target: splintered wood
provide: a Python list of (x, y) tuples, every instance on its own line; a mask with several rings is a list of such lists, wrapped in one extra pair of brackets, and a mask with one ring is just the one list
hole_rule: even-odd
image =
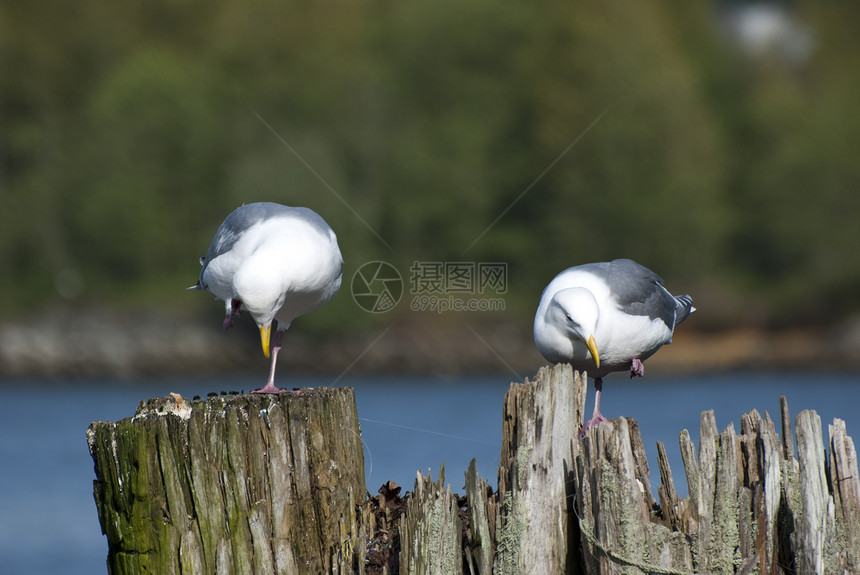
[(415, 490), (408, 502), (405, 518), (400, 524), (400, 574), (405, 575), (420, 575), (428, 573), (449, 574), (462, 573), (463, 555), (462, 550), (463, 524), (460, 519), (458, 497), (450, 491), (450, 487), (444, 487), (444, 465), (435, 484), (429, 474), (425, 478), (419, 470), (415, 484)]
[(400, 487), (388, 481), (375, 497), (366, 498), (361, 440), (353, 393), (347, 389), (303, 390), (299, 396), (221, 396), (189, 403), (177, 396), (149, 401), (134, 417), (116, 423), (94, 422), (87, 433), (96, 473), (95, 496), (102, 528), (108, 539), (109, 573), (364, 574), (455, 575), (666, 574), (860, 574), (860, 476), (854, 443), (838, 418), (828, 427), (829, 441), (825, 446), (820, 418), (813, 411), (802, 411), (791, 425), (786, 399), (780, 398), (780, 424), (754, 410), (741, 418), (739, 434), (732, 423), (720, 432), (713, 411), (701, 413), (697, 447), (687, 430), (680, 431), (679, 446), (689, 494), (680, 498), (664, 444), (657, 443), (659, 483), (654, 489), (639, 428), (633, 419), (621, 418), (600, 424), (578, 439), (587, 389), (586, 378), (565, 365), (542, 368), (533, 381), (512, 384), (504, 400), (498, 490), (494, 493), (472, 462), (465, 476), (466, 497), (457, 497), (444, 482), (444, 467), (437, 481), (418, 472), (413, 491), (400, 496)]
[[(590, 429), (582, 440), (576, 439), (577, 423), (581, 421), (587, 380), (563, 365), (542, 369), (534, 380), (512, 385), (505, 400), (502, 450), (498, 493), (478, 504), (468, 487), (469, 505), (490, 505), (489, 516), (497, 516), (493, 573), (682, 574), (718, 574), (860, 573), (860, 481), (854, 444), (838, 418), (829, 428), (830, 444), (824, 445), (820, 418), (812, 411), (802, 411), (795, 420), (797, 454), (786, 400), (780, 398), (780, 426), (754, 410), (742, 417), (740, 435), (733, 424), (719, 432), (713, 410), (701, 414), (698, 449), (687, 430), (680, 432), (679, 443), (689, 494), (684, 499), (678, 495), (664, 444), (657, 443), (660, 484), (654, 492), (639, 428), (633, 419), (620, 418)], [(473, 568), (472, 573), (490, 573)]]
[(579, 444), (577, 436), (581, 412), (577, 412), (575, 396), (580, 391), (574, 386), (571, 372), (541, 370), (538, 381), (512, 385), (505, 398), (503, 418), (503, 434), (499, 473), (496, 574), (533, 572), (538, 573), (564, 573), (570, 559), (567, 552), (571, 526), (572, 476)]
[[(650, 494), (648, 473), (635, 465), (639, 433), (632, 421), (621, 418), (587, 432), (579, 462), (576, 511), (581, 519), (584, 573), (756, 573), (765, 574), (860, 573), (860, 490), (855, 449), (841, 419), (830, 426), (829, 463), (825, 458), (820, 419), (813, 411), (803, 411), (796, 417), (797, 456), (790, 437), (781, 441), (771, 418), (754, 410), (743, 416), (739, 436), (732, 425), (718, 433), (713, 411), (702, 413), (698, 456), (686, 429), (679, 438), (690, 494), (682, 500), (676, 493), (664, 446), (657, 445), (660, 473), (659, 504)], [(790, 429), (786, 399), (781, 398), (782, 430)]]

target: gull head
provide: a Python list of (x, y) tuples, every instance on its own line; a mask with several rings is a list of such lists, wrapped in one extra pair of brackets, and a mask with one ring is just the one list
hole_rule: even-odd
[(600, 367), (600, 359), (597, 345), (594, 336), (599, 315), (599, 310), (596, 300), (589, 290), (582, 288), (570, 288), (560, 290), (554, 295), (550, 304), (549, 314), (549, 321), (562, 333), (573, 342), (577, 340), (582, 342), (591, 354), (596, 366)]

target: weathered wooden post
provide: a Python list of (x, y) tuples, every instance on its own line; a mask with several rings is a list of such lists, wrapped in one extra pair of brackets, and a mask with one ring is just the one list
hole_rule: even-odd
[(503, 419), (503, 433), (497, 508), (495, 574), (517, 574), (534, 573), (557, 574), (576, 572), (577, 566), (568, 543), (576, 528), (573, 514), (574, 472), (580, 443), (577, 437), (585, 401), (585, 378), (573, 373), (569, 365), (541, 369), (534, 380), (512, 385), (505, 397)]
[(797, 456), (786, 401), (781, 398), (782, 438), (768, 415), (763, 418), (754, 410), (742, 417), (740, 435), (731, 424), (720, 434), (712, 410), (702, 413), (698, 451), (686, 430), (680, 433), (680, 447), (688, 484), (689, 497), (681, 499), (676, 492), (664, 445), (658, 442), (658, 462), (661, 484), (654, 494), (639, 428), (633, 419), (619, 418), (592, 428), (581, 441), (576, 435), (583, 413), (587, 381), (565, 364), (542, 369), (532, 381), (511, 385), (505, 399), (502, 448), (498, 493), (489, 496), (473, 468), (466, 475), (469, 533), (473, 546), (466, 558), (472, 573), (561, 573), (618, 574), (852, 573), (860, 571), (860, 482), (854, 445), (840, 419), (830, 426), (829, 458), (825, 456), (820, 420), (814, 412), (805, 411), (796, 416)]
[(316, 389), (278, 396), (223, 396), (188, 402), (176, 395), (142, 404), (135, 416), (116, 423), (94, 422), (87, 433), (96, 470), (95, 497), (101, 524), (109, 544), (108, 566), (111, 573), (330, 573), (436, 575), (545, 574), (753, 574), (860, 573), (860, 478), (855, 447), (841, 420), (834, 420), (826, 450), (819, 416), (807, 410), (795, 417), (795, 443), (786, 400), (780, 399), (781, 436), (768, 414), (745, 413), (737, 434), (733, 423), (719, 433), (712, 410), (701, 414), (698, 449), (686, 429), (679, 434), (689, 496), (678, 496), (664, 446), (658, 442), (658, 466), (661, 482), (654, 494), (639, 428), (633, 419), (621, 418), (603, 423), (577, 438), (585, 402), (586, 379), (565, 364), (541, 369), (533, 381), (512, 384), (505, 398), (499, 484), (495, 494), (478, 474), (474, 460), (466, 474), (465, 501), (444, 486), (444, 470), (437, 482), (418, 473), (413, 493), (399, 497), (400, 488), (389, 481), (375, 498), (365, 499), (362, 446), (354, 397), (349, 389)]
[(363, 567), (365, 543), (356, 515), (356, 506), (366, 501), (362, 446), (353, 390), (320, 388), (293, 395), (225, 395), (189, 402), (175, 395), (141, 404), (134, 417), (115, 422), (93, 422), (87, 433), (95, 468), (94, 493), (102, 529), (109, 541), (108, 567), (111, 574), (142, 573), (170, 574), (187, 573), (353, 573)]
[(860, 530), (860, 483), (854, 446), (840, 419), (830, 427), (830, 459), (826, 461), (820, 421), (815, 412), (803, 411), (796, 418), (798, 457), (794, 458), (787, 407), (782, 397), (783, 430), (789, 429), (789, 435), (781, 441), (769, 416), (762, 417), (754, 410), (742, 417), (740, 436), (731, 424), (719, 434), (712, 411), (702, 413), (698, 457), (686, 429), (679, 438), (690, 494), (683, 500), (676, 494), (663, 445), (657, 445), (661, 478), (659, 505), (652, 495), (643, 456), (638, 430), (631, 420), (621, 419), (602, 424), (585, 435), (582, 459), (578, 460), (577, 512), (581, 518), (582, 555), (586, 573), (626, 573), (707, 574), (856, 573), (860, 567), (860, 547), (857, 543)]

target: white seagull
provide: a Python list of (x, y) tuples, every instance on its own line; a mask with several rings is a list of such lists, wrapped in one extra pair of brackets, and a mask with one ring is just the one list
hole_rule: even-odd
[(297, 317), (315, 310), (329, 301), (341, 287), (343, 261), (335, 233), (320, 216), (308, 208), (284, 206), (276, 203), (263, 202), (244, 205), (232, 212), (219, 227), (206, 255), (200, 259), (202, 269), (198, 282), (188, 290), (207, 290), (226, 303), (226, 316), (222, 326), (228, 330), (242, 310), (247, 310), (259, 328), (264, 356), (271, 357), (270, 373), (266, 386), (251, 393), (276, 393), (284, 391), (274, 385), (276, 361), (283, 333)]
[(580, 434), (607, 419), (599, 412), (603, 376), (614, 371), (630, 370), (631, 377), (644, 375), (643, 361), (650, 357), (662, 346), (671, 342), (674, 328), (695, 311), (690, 295), (673, 296), (664, 288), (662, 279), (647, 268), (629, 259), (619, 259), (611, 262), (591, 263), (569, 268), (558, 274), (543, 291), (534, 322), (534, 337), (537, 348), (546, 359), (553, 363), (568, 362), (578, 371), (586, 371), (594, 377), (595, 403), (592, 418), (583, 424)]

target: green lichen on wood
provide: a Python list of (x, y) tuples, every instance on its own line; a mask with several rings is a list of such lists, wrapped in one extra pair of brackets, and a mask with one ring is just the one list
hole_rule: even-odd
[[(504, 493), (500, 493), (501, 501), (498, 520), (496, 524), (496, 536), (497, 548), (495, 564), (496, 572), (502, 575), (509, 575), (523, 573), (526, 567), (523, 560), (523, 546), (528, 528), (528, 511), (523, 490), (527, 482), (529, 470), (528, 462), (532, 449), (529, 444), (509, 447), (509, 452), (513, 449), (514, 453), (506, 470), (506, 476), (512, 478), (512, 483)], [(525, 386), (520, 386), (515, 391), (525, 391), (528, 396), (534, 396)], [(514, 393), (514, 386), (508, 393)]]
[(740, 509), (737, 496), (738, 490), (736, 439), (733, 426), (731, 424), (719, 437), (716, 455), (716, 467), (711, 536), (708, 545), (708, 568), (717, 573), (734, 573), (740, 560), (739, 551), (740, 541), (739, 537), (738, 520)]
[(510, 492), (504, 496), (499, 509), (499, 517), (496, 536), (497, 545), (495, 566), (496, 572), (500, 575), (513, 575), (525, 572), (526, 567), (522, 561), (521, 546), (527, 529), (528, 513), (522, 496), (516, 492)]
[(673, 568), (679, 570), (693, 571), (693, 561), (692, 550), (694, 546), (693, 536), (680, 532), (671, 530), (661, 525), (650, 523), (643, 526), (647, 550), (643, 556), (646, 561), (666, 568)]
[[(632, 470), (627, 465), (631, 462), (625, 455), (625, 449), (629, 452), (630, 443), (625, 437), (629, 437), (625, 422), (613, 431), (603, 453), (611, 453), (616, 456), (609, 459), (602, 457), (599, 462), (600, 470), (597, 487), (600, 515), (597, 522), (597, 538), (608, 542), (608, 548), (634, 561), (650, 562), (649, 552), (637, 494), (633, 490), (638, 489)], [(641, 570), (631, 565), (623, 564), (617, 566), (618, 572), (624, 575), (639, 575)]]
[(457, 496), (451, 493), (450, 488), (444, 488), (444, 466), (438, 480), (435, 484), (429, 475), (425, 478), (419, 471), (415, 483), (415, 489), (407, 505), (407, 511), (400, 528), (401, 540), (400, 571), (401, 575), (461, 575), (463, 564), (462, 539), (462, 524), (459, 518)]

